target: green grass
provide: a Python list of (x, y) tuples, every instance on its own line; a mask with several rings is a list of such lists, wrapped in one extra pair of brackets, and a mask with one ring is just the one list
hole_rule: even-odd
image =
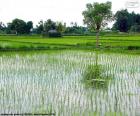
[(103, 66), (96, 64), (94, 65), (89, 65), (87, 69), (84, 74), (82, 81), (85, 85), (86, 88), (93, 88), (107, 90), (109, 85), (109, 82), (113, 79), (113, 75), (105, 74), (105, 70), (104, 70)]
[[(26, 50), (43, 49), (91, 49), (95, 49), (96, 41), (96, 37), (94, 36), (65, 36), (61, 38), (43, 38), (40, 36), (0, 36), (0, 50), (23, 50), (28, 49)], [(131, 53), (132, 51), (138, 53), (140, 52), (140, 36), (138, 35), (125, 36), (121, 36), (117, 35), (119, 36), (101, 36), (100, 38), (101, 48), (102, 50), (111, 51), (122, 51), (129, 52)], [(132, 48), (132, 50), (129, 50), (129, 48)], [(135, 49), (136, 48), (138, 49)]]
[[(4, 52), (0, 53), (0, 64), (1, 76), (0, 80), (1, 84), (0, 92), (2, 96), (1, 97), (0, 102), (4, 104), (1, 108), (1, 112), (7, 113), (16, 111), (15, 109), (20, 112), (41, 113), (54, 113), (57, 115), (61, 115), (68, 116), (66, 115), (79, 116), (79, 115), (86, 116), (98, 116), (102, 115), (107, 116), (120, 116), (135, 115), (135, 106), (133, 109), (132, 107), (138, 101), (137, 90), (139, 86), (140, 62), (140, 56), (133, 55), (115, 54), (103, 54), (99, 52), (88, 51), (80, 50), (66, 50), (58, 51), (49, 50), (45, 51), (21, 52)], [(85, 84), (89, 84), (88, 88), (84, 88)], [(24, 107), (26, 103), (31, 108)], [(81, 82), (82, 80), (87, 82)]]

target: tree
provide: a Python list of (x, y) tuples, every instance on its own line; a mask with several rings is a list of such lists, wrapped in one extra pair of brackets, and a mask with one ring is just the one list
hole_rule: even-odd
[(66, 27), (65, 32), (65, 34), (86, 34), (84, 33), (88, 30), (87, 29), (86, 27), (78, 26), (74, 26), (74, 25), (70, 27)]
[(0, 22), (0, 33), (1, 33), (5, 34), (6, 32), (6, 27), (4, 23), (2, 22)]
[(33, 27), (33, 22), (32, 21), (28, 21), (26, 24), (26, 33), (29, 34), (30, 34), (31, 30)]
[(128, 32), (130, 29), (130, 31), (134, 30), (135, 27), (137, 27), (137, 25), (140, 25), (140, 14), (135, 14), (135, 12), (129, 13), (127, 9), (123, 10), (121, 10), (116, 12), (115, 17), (116, 20), (113, 26), (113, 29), (118, 30), (121, 32)]
[(16, 31), (16, 34), (25, 34), (26, 33), (25, 29), (26, 31), (26, 22), (20, 19), (14, 19), (12, 22), (10, 27), (12, 28), (10, 29)]
[(136, 24), (132, 26), (131, 25), (130, 32), (140, 32), (140, 25)]
[(2, 22), (0, 22), (0, 30), (4, 30), (6, 27), (4, 23)]
[(136, 22), (139, 26), (140, 24), (140, 14), (137, 14), (136, 17)]
[(87, 26), (91, 29), (92, 29), (96, 30), (97, 34), (96, 35), (96, 46), (98, 49), (99, 45), (99, 34), (101, 27), (103, 27), (107, 25), (107, 22), (112, 21), (113, 17), (112, 19), (112, 13), (111, 9), (112, 3), (110, 2), (102, 3), (98, 3), (96, 2), (92, 4), (87, 4), (86, 8), (87, 6), (87, 8), (83, 13), (84, 19), (84, 23), (88, 25)]
[(51, 30), (56, 30), (56, 23), (50, 19), (49, 18), (46, 22), (45, 20), (44, 27), (44, 31), (47, 32)]
[[(127, 32), (131, 26), (131, 25), (133, 22), (133, 20), (129, 14), (127, 10), (120, 10), (122, 11), (117, 11), (116, 15), (115, 13), (116, 24), (115, 22), (114, 27), (117, 29), (115, 30), (119, 30), (121, 32)], [(129, 20), (130, 19), (132, 20)]]
[(61, 22), (57, 22), (56, 25), (56, 30), (60, 33), (62, 34), (65, 30), (66, 28), (66, 23), (62, 24)]
[(36, 32), (37, 34), (41, 34), (43, 31), (44, 26), (44, 22), (42, 21), (43, 20), (39, 21), (38, 25), (36, 27)]
[(27, 23), (23, 20), (19, 19), (15, 19), (10, 23), (8, 23), (7, 30), (9, 34), (12, 30), (12, 32), (15, 31), (17, 35), (20, 34), (30, 34), (30, 32), (33, 27), (33, 22), (32, 21), (28, 21)]
[(42, 32), (44, 33), (42, 33), (45, 38), (45, 36), (50, 37), (61, 37), (63, 32), (65, 31), (66, 24), (65, 23), (63, 24), (60, 22), (55, 22), (50, 19), (48, 19), (48, 20), (44, 22), (42, 21), (41, 20), (39, 27), (38, 25), (38, 29), (42, 29)]

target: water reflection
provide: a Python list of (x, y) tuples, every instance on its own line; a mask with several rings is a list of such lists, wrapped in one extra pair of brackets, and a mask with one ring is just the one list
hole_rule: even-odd
[[(72, 51), (62, 51), (53, 54), (43, 53), (28, 54), (20, 55), (21, 54), (4, 55), (0, 56), (0, 113), (15, 113), (32, 112), (39, 113), (43, 112), (47, 113), (51, 112), (57, 115), (68, 116), (82, 116), (92, 116), (96, 115), (105, 116), (118, 116), (122, 114), (122, 116), (135, 116), (137, 113), (136, 112), (140, 105), (140, 94), (140, 88), (138, 83), (140, 79), (140, 57), (138, 56), (117, 54), (98, 54), (94, 52)], [(85, 84), (81, 83), (82, 78), (87, 83), (89, 89), (85, 89)]]

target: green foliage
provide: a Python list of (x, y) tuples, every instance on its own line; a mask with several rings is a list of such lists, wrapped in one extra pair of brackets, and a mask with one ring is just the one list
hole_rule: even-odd
[(113, 29), (118, 30), (121, 32), (128, 32), (129, 30), (133, 32), (139, 32), (140, 18), (140, 14), (135, 14), (134, 12), (130, 13), (129, 13), (127, 9), (118, 11), (117, 12), (115, 15), (116, 22), (114, 23), (113, 28)]
[(131, 32), (140, 32), (140, 25), (134, 24), (136, 25), (131, 26), (130, 31)]
[(136, 50), (140, 49), (140, 46), (128, 46), (128, 50)]
[(11, 30), (15, 30), (16, 32), (16, 34), (24, 34), (25, 33), (26, 23), (22, 20), (18, 19), (14, 19), (11, 24)]
[(6, 34), (6, 25), (2, 22), (0, 22), (0, 34)]
[(82, 81), (83, 82), (84, 82), (86, 87), (91, 87), (99, 89), (103, 88), (101, 89), (107, 89), (108, 87), (109, 82), (112, 78), (112, 76), (111, 75), (107, 75), (106, 76), (105, 71), (103, 67), (103, 66), (96, 64), (94, 65), (90, 65), (86, 70), (83, 77), (84, 77)]
[(71, 27), (66, 27), (65, 34), (69, 34), (71, 35), (74, 34), (72, 35), (76, 34), (74, 35), (79, 34), (86, 34), (87, 32), (87, 28), (86, 27), (78, 26), (73, 26)]
[(36, 25), (35, 33), (40, 34), (42, 33), (44, 29), (43, 30), (44, 26), (42, 19), (41, 22), (40, 20), (37, 26)]
[(33, 27), (33, 22), (32, 21), (28, 21), (26, 24), (26, 33), (29, 34), (30, 34), (31, 30)]
[(120, 10), (122, 11), (117, 11), (116, 15), (115, 13), (116, 23), (114, 25), (115, 28), (121, 32), (127, 32), (129, 28), (128, 25), (129, 27), (128, 23), (129, 24), (128, 20), (128, 16), (129, 14), (127, 10)]
[(40, 21), (38, 26), (37, 27), (37, 33), (40, 33), (38, 34), (42, 33), (43, 35), (43, 37), (61, 37), (63, 32), (65, 31), (66, 24), (63, 25), (61, 22), (55, 22), (50, 19), (48, 19), (48, 20), (44, 22), (42, 21)]
[(101, 29), (99, 28), (106, 26), (108, 21), (112, 21), (112, 15), (111, 6), (112, 6), (111, 2), (102, 3), (98, 3), (96, 2), (92, 4), (87, 4), (87, 8), (83, 13), (84, 19), (84, 23), (87, 24), (88, 27), (92, 29), (99, 30)]
[(56, 23), (50, 19), (48, 19), (48, 20), (44, 22), (44, 27), (43, 27), (45, 32), (47, 32), (51, 30), (56, 30)]
[(56, 25), (56, 30), (60, 33), (64, 33), (66, 28), (66, 23), (62, 24), (61, 22), (57, 22)]
[(62, 34), (58, 32), (49, 32), (48, 35), (50, 37), (62, 37)]
[(88, 25), (87, 26), (92, 30), (96, 30), (97, 31), (96, 40), (96, 46), (98, 49), (99, 45), (99, 32), (101, 28), (106, 26), (107, 24), (107, 22), (112, 21), (112, 13), (111, 9), (112, 3), (110, 2), (102, 3), (98, 3), (96, 2), (92, 4), (87, 4), (87, 8), (83, 13), (84, 19), (84, 23)]
[(22, 34), (29, 34), (31, 30), (33, 27), (33, 22), (31, 21), (27, 22), (27, 23), (24, 21), (20, 19), (15, 19), (10, 23), (8, 23), (8, 25), (7, 29), (9, 33), (13, 33), (15, 30), (15, 32), (17, 35)]
[[(50, 38), (45, 39), (40, 36), (0, 36), (0, 47), (1, 45), (3, 49), (0, 50), (11, 50), (9, 49), (13, 50), (17, 49), (21, 50), (21, 46), (24, 46), (29, 48), (31, 48), (27, 46), (35, 46), (35, 49), (42, 47), (42, 49), (54, 48), (61, 49), (83, 49), (94, 50), (96, 46), (96, 43), (95, 36), (64, 36), (64, 37), (59, 39), (57, 38), (50, 39)], [(140, 49), (135, 49), (135, 47), (130, 51), (128, 51), (128, 46), (136, 46), (140, 47), (140, 35), (138, 34), (133, 35), (123, 34), (114, 34), (108, 36), (101, 36), (100, 43), (101, 41), (101, 50), (104, 51), (118, 52), (129, 53), (140, 54)], [(4, 49), (7, 45), (8, 49)], [(131, 49), (130, 47), (129, 49)]]
[(84, 78), (85, 76), (86, 80), (98, 79), (102, 78), (102, 73), (103, 69), (102, 69), (101, 65), (91, 65), (87, 68)]

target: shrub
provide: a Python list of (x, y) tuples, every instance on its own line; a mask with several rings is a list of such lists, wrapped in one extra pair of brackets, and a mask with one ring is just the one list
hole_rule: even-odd
[(57, 32), (53, 32), (52, 34), (52, 32), (47, 34), (49, 35), (47, 36), (52, 37), (62, 37), (61, 33)]
[(130, 32), (140, 32), (140, 25), (136, 25), (138, 24), (131, 26)]
[(136, 50), (140, 49), (140, 46), (128, 46), (128, 50)]
[(98, 89), (96, 88), (101, 89), (107, 89), (108, 87), (109, 81), (112, 79), (113, 75), (107, 74), (105, 74), (105, 71), (103, 66), (99, 65), (89, 65), (85, 72), (84, 71), (82, 82), (84, 82), (84, 83), (87, 88), (91, 87), (94, 88)]

